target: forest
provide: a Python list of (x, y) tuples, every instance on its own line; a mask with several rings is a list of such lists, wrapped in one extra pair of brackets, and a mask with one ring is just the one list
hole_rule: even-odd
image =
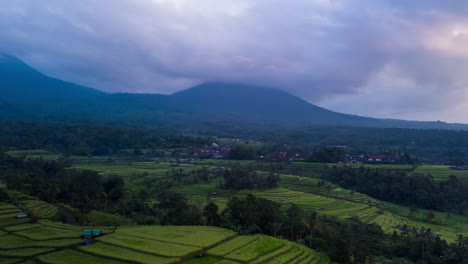
[(400, 170), (384, 170), (365, 168), (339, 167), (335, 166), (333, 167), (327, 167), (323, 174), (323, 178), (344, 188), (367, 194), (378, 199), (408, 206), (433, 210), (454, 212), (463, 215), (468, 209), (468, 186), (458, 179), (455, 175), (451, 175), (448, 180), (436, 182), (430, 175), (419, 174), (419, 173), (408, 175), (408, 173)]

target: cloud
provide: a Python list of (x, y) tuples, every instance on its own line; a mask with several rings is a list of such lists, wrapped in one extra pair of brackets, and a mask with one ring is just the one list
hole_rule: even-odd
[[(417, 81), (410, 75), (391, 64), (388, 64), (379, 71), (372, 75), (365, 84), (361, 86), (357, 92), (332, 96), (323, 100), (322, 104), (326, 107), (343, 112), (350, 112), (361, 115), (373, 117), (414, 120), (424, 120), (428, 121), (443, 120), (451, 122), (456, 122), (463, 119), (468, 105), (466, 101), (468, 94), (468, 90), (464, 89), (468, 84), (468, 77), (449, 84), (452, 89), (442, 90), (439, 85), (434, 82), (421, 83)], [(446, 107), (449, 105), (453, 107)]]
[(465, 109), (468, 62), (468, 4), (453, 0), (444, 1), (430, 0), (411, 1), (369, 0), (346, 1), (338, 0), (303, 0), (291, 1), (269, 0), (200, 0), (125, 0), (103, 1), (90, 0), (74, 1), (43, 0), (39, 2), (31, 0), (0, 1), (0, 50), (16, 55), (38, 69), (50, 75), (111, 92), (132, 92), (171, 93), (205, 81), (217, 80), (258, 84), (284, 89), (317, 104), (344, 112), (382, 117), (421, 119), (440, 119), (453, 121), (468, 122), (459, 112)]

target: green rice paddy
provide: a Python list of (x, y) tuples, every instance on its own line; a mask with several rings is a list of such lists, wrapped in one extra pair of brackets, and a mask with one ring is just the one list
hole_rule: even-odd
[[(37, 200), (33, 197), (21, 196), (21, 209), (10, 204), (0, 203), (0, 251), (25, 249), (30, 250), (29, 257), (19, 256), (13, 250), (8, 258), (5, 253), (0, 254), (0, 263), (14, 259), (13, 263), (34, 259), (39, 260), (43, 263), (79, 263), (79, 259), (91, 263), (186, 263), (191, 264), (280, 263), (331, 263), (327, 256), (290, 242), (257, 236), (238, 236), (229, 230), (205, 227), (178, 227), (138, 226), (111, 228), (120, 218), (115, 216), (94, 212), (88, 216), (89, 222), (102, 227), (107, 235), (98, 239), (91, 246), (80, 246), (83, 241), (78, 236), (83, 229), (51, 221), (53, 206)], [(303, 177), (291, 175), (281, 175), (279, 187), (274, 189), (234, 192), (217, 188), (221, 179), (216, 179), (209, 183), (197, 184), (187, 184), (175, 182), (173, 190), (184, 194), (192, 202), (203, 205), (211, 201), (215, 202), (222, 211), (231, 195), (245, 196), (249, 193), (280, 203), (284, 211), (293, 202), (308, 212), (315, 211), (320, 215), (332, 216), (344, 220), (351, 217), (357, 217), (366, 223), (377, 223), (387, 233), (393, 232), (397, 226), (405, 224), (417, 227), (429, 227), (449, 242), (455, 241), (456, 234), (468, 235), (468, 217), (454, 214), (434, 212), (438, 223), (429, 223), (425, 221), (426, 209), (411, 213), (408, 207), (380, 201), (363, 194), (350, 191), (328, 183), (331, 188), (319, 187), (318, 180), (323, 170), (323, 165), (316, 163), (294, 163), (303, 169)], [(145, 188), (147, 181), (169, 179), (171, 169), (183, 169), (187, 171), (207, 167), (228, 166), (236, 161), (216, 160), (207, 160), (190, 164), (177, 164), (166, 162), (135, 162), (124, 158), (111, 160), (106, 157), (72, 157), (75, 168), (94, 170), (104, 175), (116, 174), (123, 177), (129, 192), (135, 189)], [(462, 180), (468, 179), (468, 171), (456, 171), (447, 166), (422, 165), (414, 169), (409, 165), (395, 165), (373, 164), (365, 167), (385, 169), (397, 169), (409, 172), (431, 174), (435, 180), (447, 180), (451, 174)], [(13, 217), (25, 210), (42, 219), (33, 225), (28, 219), (16, 219)], [(36, 253), (31, 249), (50, 250), (53, 252)], [(47, 153), (25, 153), (31, 157)], [(244, 160), (243, 164), (252, 163)], [(209, 195), (215, 191), (217, 195)], [(16, 155), (26, 155), (20, 152)]]
[[(121, 263), (164, 264), (229, 264), (252, 263), (278, 263), (325, 264), (318, 253), (301, 245), (287, 241), (263, 235), (249, 236), (239, 236), (233, 231), (216, 227), (202, 226), (127, 226), (114, 228), (110, 227), (92, 227), (104, 231), (104, 235), (92, 241), (91, 245), (84, 245), (85, 239), (80, 238), (82, 231), (89, 228), (85, 226), (81, 227), (68, 225), (46, 219), (32, 223), (30, 218), (18, 219), (12, 217), (0, 218), (0, 263), (16, 263), (31, 264), (36, 263), (57, 264), (94, 263), (98, 264)], [(14, 209), (22, 212), (19, 208), (7, 203), (0, 203), (1, 208)], [(291, 254), (292, 249), (301, 249), (296, 254)]]
[(451, 166), (439, 165), (423, 165), (418, 167), (413, 171), (416, 173), (420, 173), (429, 174), (433, 176), (434, 180), (439, 181), (448, 180), (451, 175), (455, 175), (460, 180), (464, 181), (468, 180), (468, 170), (459, 170), (451, 169)]
[[(216, 179), (209, 183), (195, 184), (186, 184), (175, 182), (174, 190), (187, 196), (192, 203), (205, 204), (211, 201), (215, 202), (222, 210), (225, 206), (228, 199), (233, 195), (243, 196), (250, 193), (260, 197), (279, 202), (284, 210), (292, 203), (299, 205), (304, 211), (315, 211), (320, 214), (345, 219), (352, 217), (356, 217), (367, 223), (378, 223), (385, 232), (393, 232), (398, 225), (409, 224), (418, 227), (430, 227), (434, 232), (441, 233), (443, 238), (451, 242), (455, 240), (457, 234), (463, 234), (468, 235), (468, 217), (454, 214), (435, 212), (437, 224), (425, 222), (426, 210), (421, 209), (411, 215), (408, 207), (393, 204), (377, 200), (363, 194), (350, 191), (329, 183), (332, 188), (319, 187), (318, 180), (323, 170), (323, 164), (315, 163), (298, 163), (292, 164), (303, 169), (303, 176), (300, 181), (298, 176), (288, 175), (282, 175), (279, 188), (267, 190), (243, 191), (234, 193), (230, 190), (222, 190), (217, 187), (223, 179)], [(167, 173), (173, 169), (183, 169), (187, 171), (198, 169), (204, 166), (212, 167), (223, 166), (227, 167), (238, 161), (220, 160), (205, 160), (201, 162), (175, 165), (167, 162), (156, 163), (152, 162), (134, 162), (100, 163), (96, 160), (86, 164), (79, 163), (76, 168), (96, 170), (104, 175), (118, 174), (123, 177), (130, 191), (134, 189), (144, 188), (146, 181), (153, 180), (170, 179)], [(454, 174), (461, 179), (468, 176), (468, 171), (459, 171), (451, 169), (447, 166), (440, 166), (424, 165), (416, 168), (415, 172), (419, 172), (433, 175), (436, 180), (443, 180)], [(410, 165), (377, 164), (351, 165), (383, 169), (397, 169), (411, 173), (414, 168)], [(244, 165), (254, 161), (243, 161)], [(330, 166), (342, 166), (335, 164), (326, 164)], [(208, 195), (215, 191), (217, 195)]]

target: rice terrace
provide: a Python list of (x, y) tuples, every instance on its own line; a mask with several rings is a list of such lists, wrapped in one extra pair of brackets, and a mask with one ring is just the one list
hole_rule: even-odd
[(283, 1), (258, 0), (124, 0), (112, 1), (0, 0), (0, 264), (359, 264), (468, 264), (468, 1), (446, 0), (381, 1), (307, 0)]
[[(329, 257), (324, 253), (293, 242), (262, 235), (241, 235), (237, 232), (224, 228), (204, 226), (157, 226), (135, 225), (135, 220), (118, 215), (91, 210), (84, 214), (66, 204), (53, 205), (16, 191), (6, 191), (10, 203), (3, 202), (0, 207), (1, 234), (0, 255), (4, 263), (120, 263), (331, 263)], [(238, 165), (256, 167), (255, 174), (265, 178), (269, 172), (261, 170), (276, 164), (267, 162), (208, 159), (197, 161), (169, 158), (164, 161), (144, 161), (129, 154), (109, 158), (96, 156), (71, 156), (67, 158), (71, 163), (71, 169), (94, 171), (105, 177), (121, 177), (125, 183), (125, 193), (136, 193), (161, 183), (170, 184), (172, 190), (183, 195), (192, 203), (203, 205), (214, 202), (222, 212), (233, 196), (242, 198), (251, 195), (278, 203), (284, 211), (291, 203), (299, 206), (301, 210), (345, 221), (354, 218), (368, 224), (377, 224), (385, 233), (402, 232), (402, 226), (425, 228), (449, 242), (455, 242), (460, 235), (468, 236), (468, 217), (460, 215), (419, 209), (415, 212), (409, 207), (379, 200), (358, 192), (346, 189), (324, 180), (323, 175), (328, 167), (349, 167), (349, 165), (296, 162), (283, 165), (282, 170), (291, 174), (279, 174), (280, 180), (276, 188), (236, 191), (222, 187), (224, 169)], [(462, 178), (467, 174), (463, 171), (455, 171), (447, 166), (427, 166), (391, 165), (367, 165), (368, 169), (392, 170), (396, 169), (410, 173), (427, 172), (434, 168), (437, 181), (447, 180), (453, 173)], [(41, 150), (19, 151), (9, 151), (12, 156), (34, 160), (53, 161), (61, 158), (59, 154)], [(82, 238), (83, 230), (100, 230), (105, 234), (91, 240)], [(67, 215), (80, 218), (81, 226), (65, 224), (59, 221), (69, 222)], [(205, 180), (196, 180), (198, 174), (206, 172)], [(159, 203), (156, 199), (147, 199), (146, 204)], [(28, 218), (15, 218), (27, 212)], [(429, 212), (433, 215), (431, 219), (426, 218)], [(362, 168), (361, 164), (350, 167)]]
[[(303, 246), (283, 240), (261, 235), (251, 236), (239, 236), (235, 232), (225, 229), (213, 227), (177, 226), (162, 226), (146, 227), (142, 226), (104, 227), (91, 227), (102, 229), (105, 235), (99, 237), (90, 245), (83, 245), (86, 240), (80, 237), (85, 227), (73, 226), (50, 220), (46, 208), (36, 207), (32, 214), (38, 220), (33, 224), (30, 219), (17, 219), (13, 217), (24, 212), (17, 207), (8, 203), (0, 203), (0, 263), (128, 263), (163, 264), (180, 263), (201, 264), (222, 263), (226, 264), (245, 263), (329, 263), (329, 258), (325, 255)], [(25, 200), (29, 205), (34, 201), (42, 203), (36, 200)]]

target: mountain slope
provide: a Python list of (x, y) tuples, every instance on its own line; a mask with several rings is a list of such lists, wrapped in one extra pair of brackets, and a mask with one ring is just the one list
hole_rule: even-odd
[(17, 109), (8, 103), (0, 100), (0, 121), (3, 121), (15, 119), (25, 119), (27, 116), (21, 111)]
[(127, 126), (152, 127), (175, 127), (179, 128), (202, 127), (241, 127), (245, 126), (270, 127), (299, 127), (315, 125), (387, 127), (436, 129), (455, 129), (468, 130), (468, 125), (437, 122), (421, 122), (371, 118), (338, 113), (314, 105), (284, 91), (257, 86), (223, 83), (207, 83), (170, 95), (148, 94), (111, 94), (49, 77), (37, 71), (15, 57), (0, 54), (0, 120), (23, 120), (54, 123), (88, 123)]
[(106, 93), (93, 89), (49, 77), (37, 71), (16, 58), (11, 56), (0, 54), (0, 99), (17, 107), (37, 111), (37, 107), (44, 109), (43, 105), (55, 105), (68, 104), (72, 102), (79, 102), (83, 100), (89, 100), (106, 94)]
[(286, 92), (280, 90), (263, 87), (238, 84), (220, 83), (206, 83), (172, 95), (171, 98), (171, 105), (174, 110), (215, 118), (228, 118), (246, 120), (268, 123), (275, 122), (281, 122), (289, 124), (346, 124), (350, 125), (357, 122), (368, 122), (375, 119), (349, 115), (338, 113), (316, 106), (305, 101)]
[(224, 83), (207, 83), (173, 94), (171, 98), (172, 111), (179, 111), (187, 113), (193, 118), (202, 117), (214, 120), (249, 121), (258, 124), (283, 126), (282, 125), (294, 126), (325, 125), (382, 127), (432, 129), (447, 129), (468, 130), (468, 125), (462, 124), (452, 124), (441, 122), (432, 122), (410, 121), (391, 119), (381, 119), (338, 113), (314, 105), (302, 99), (283, 91), (264, 87)]

